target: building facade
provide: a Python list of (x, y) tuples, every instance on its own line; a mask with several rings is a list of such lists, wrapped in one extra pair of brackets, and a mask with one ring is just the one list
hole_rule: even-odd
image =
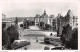
[(44, 22), (46, 24), (52, 25), (53, 20), (54, 16), (53, 15), (49, 16), (45, 13), (47, 12), (45, 10), (44, 13), (41, 15), (37, 14), (34, 19), (35, 19), (34, 22), (35, 20), (35, 25), (39, 24), (40, 22)]
[(74, 17), (71, 10), (67, 10), (69, 11), (67, 13), (64, 17), (59, 14), (58, 13), (57, 20), (57, 24), (56, 22), (57, 26), (56, 24), (57, 28), (57, 34), (59, 37), (62, 33), (63, 27), (69, 24), (72, 28), (76, 28), (78, 24), (77, 21), (78, 23), (77, 19), (78, 19), (75, 15)]

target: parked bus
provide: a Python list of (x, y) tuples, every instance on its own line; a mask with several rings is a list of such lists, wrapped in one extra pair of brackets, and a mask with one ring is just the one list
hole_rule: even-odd
[(44, 42), (50, 44), (57, 45), (61, 43), (60, 38), (60, 37), (49, 36), (45, 36), (47, 37), (44, 37)]

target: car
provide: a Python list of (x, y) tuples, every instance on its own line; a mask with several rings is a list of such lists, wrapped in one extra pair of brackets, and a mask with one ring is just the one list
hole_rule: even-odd
[(12, 49), (16, 49), (26, 46), (32, 44), (26, 40), (15, 40), (13, 44), (12, 45)]
[(61, 43), (60, 38), (60, 37), (48, 36), (47, 35), (44, 39), (44, 42), (48, 44), (52, 44), (57, 45)]
[(52, 50), (50, 49), (55, 48), (55, 46), (52, 46), (48, 45), (50, 46), (46, 46), (45, 45), (44, 50)]
[(66, 48), (63, 46), (55, 46), (55, 48), (50, 49), (52, 50), (64, 50)]
[(51, 45), (50, 46), (46, 46), (45, 45), (44, 50), (64, 50), (64, 46), (55, 46)]

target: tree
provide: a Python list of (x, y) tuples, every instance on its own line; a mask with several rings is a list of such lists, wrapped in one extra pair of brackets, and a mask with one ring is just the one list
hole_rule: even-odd
[(15, 21), (16, 30), (18, 31), (18, 18), (16, 16)]
[(44, 22), (40, 22), (39, 25), (39, 26), (42, 30), (44, 27)]
[(7, 32), (10, 38), (10, 43), (13, 43), (13, 41), (19, 39), (19, 35), (18, 31), (17, 31), (15, 26), (13, 25), (7, 28)]
[(78, 28), (74, 28), (72, 32), (72, 37), (70, 43), (70, 47), (73, 49), (78, 49)]
[[(7, 47), (10, 47), (10, 39), (9, 39), (9, 36), (6, 30), (6, 24), (2, 24), (2, 47), (3, 47), (7, 49)], [(4, 47), (4, 46), (7, 46), (7, 47)]]
[(15, 21), (15, 25), (18, 25), (18, 18), (16, 17)]
[(11, 46), (14, 41), (15, 40), (19, 39), (19, 34), (16, 28), (17, 27), (13, 25), (9, 27), (8, 27), (6, 31), (7, 31), (9, 37), (10, 43), (8, 47), (8, 49), (12, 49), (12, 47)]
[(70, 48), (70, 41), (72, 37), (72, 28), (69, 24), (65, 26), (64, 26), (62, 31), (61, 40), (63, 45), (65, 45), (65, 47)]
[(2, 30), (2, 46), (6, 45), (7, 47), (7, 49), (11, 49), (11, 45), (14, 41), (15, 40), (19, 39), (19, 34), (16, 28), (16, 26), (12, 25), (5, 30), (4, 29), (3, 27)]
[(45, 24), (45, 30), (49, 30), (51, 27), (49, 24)]
[(10, 42), (9, 36), (7, 32), (7, 31), (2, 30), (2, 46), (6, 45), (9, 46)]
[(35, 25), (35, 22), (33, 21), (31, 21), (31, 25)]
[(29, 22), (29, 26), (35, 25), (35, 22), (30, 20)]
[(62, 44), (64, 44), (66, 48), (77, 49), (78, 49), (78, 28), (74, 28), (73, 31), (69, 24), (67, 26), (63, 27), (63, 29), (61, 37)]
[(52, 26), (53, 24), (53, 30), (56, 30), (56, 19), (53, 19)]
[(29, 25), (29, 20), (28, 19), (24, 19), (23, 24), (24, 25), (24, 29), (28, 28), (26, 29), (28, 29)]

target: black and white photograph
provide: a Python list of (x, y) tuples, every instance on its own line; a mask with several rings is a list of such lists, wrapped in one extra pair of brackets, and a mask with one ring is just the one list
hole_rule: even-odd
[(2, 50), (76, 50), (80, 49), (78, 47), (78, 7), (76, 2), (5, 2), (2, 7), (2, 23), (1, 21), (2, 29)]

